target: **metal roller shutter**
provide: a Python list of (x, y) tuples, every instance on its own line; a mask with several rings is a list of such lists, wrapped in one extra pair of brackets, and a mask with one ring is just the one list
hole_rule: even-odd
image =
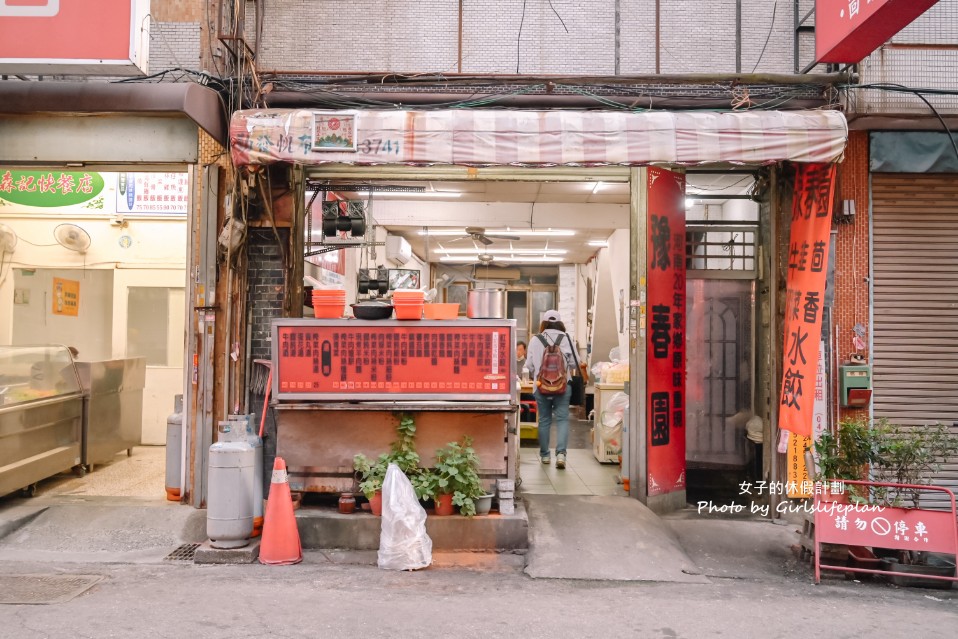
[[(896, 174), (872, 174), (874, 348), (873, 353), (874, 415), (899, 424), (918, 427), (939, 422), (958, 430), (958, 175)], [(933, 482), (958, 493), (958, 458), (950, 458)], [(944, 507), (945, 500), (930, 496), (922, 505)]]

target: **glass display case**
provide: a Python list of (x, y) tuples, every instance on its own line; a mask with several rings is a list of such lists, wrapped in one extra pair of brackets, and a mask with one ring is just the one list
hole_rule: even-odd
[(71, 353), (65, 345), (42, 346), (0, 346), (0, 495), (21, 489), (33, 492), (37, 481), (80, 465), (83, 409), (83, 393)]

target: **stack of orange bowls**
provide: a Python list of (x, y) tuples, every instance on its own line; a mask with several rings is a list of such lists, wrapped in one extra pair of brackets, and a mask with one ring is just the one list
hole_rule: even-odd
[(314, 289), (312, 292), (312, 298), (314, 314), (316, 318), (325, 319), (335, 319), (342, 318), (345, 311), (346, 293), (344, 289)]
[(406, 290), (398, 289), (393, 292), (393, 304), (395, 311), (395, 318), (401, 320), (421, 320), (423, 315), (425, 292), (420, 290)]

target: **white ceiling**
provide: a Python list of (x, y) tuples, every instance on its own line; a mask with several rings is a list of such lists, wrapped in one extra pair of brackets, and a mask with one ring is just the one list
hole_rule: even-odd
[[(588, 243), (605, 242), (616, 229), (629, 227), (629, 185), (625, 183), (584, 181), (580, 182), (517, 182), (477, 181), (394, 181), (366, 184), (423, 189), (421, 193), (376, 191), (360, 190), (334, 192), (348, 200), (366, 200), (374, 220), (391, 234), (406, 237), (417, 256), (435, 263), (443, 256), (463, 259), (465, 264), (474, 264), (479, 253), (490, 255), (497, 264), (531, 264), (529, 257), (548, 257), (558, 260), (546, 263), (586, 263), (600, 248)], [(752, 183), (751, 174), (689, 174), (688, 187), (690, 199), (697, 194), (716, 196), (745, 193)], [(487, 234), (519, 235), (520, 239), (495, 239), (489, 246), (477, 241), (463, 231), (467, 227), (485, 228)], [(528, 231), (547, 232), (551, 229), (566, 231), (567, 235), (525, 235)], [(314, 228), (321, 224), (317, 205), (314, 209)], [(709, 199), (710, 204), (721, 204), (723, 200)]]

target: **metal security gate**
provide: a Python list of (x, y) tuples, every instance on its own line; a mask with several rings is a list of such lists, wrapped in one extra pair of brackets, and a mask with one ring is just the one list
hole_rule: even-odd
[[(877, 173), (872, 175), (873, 307), (873, 352), (874, 416), (904, 425), (918, 427), (940, 422), (958, 431), (958, 175)], [(948, 459), (933, 483), (958, 492), (958, 458)]]

